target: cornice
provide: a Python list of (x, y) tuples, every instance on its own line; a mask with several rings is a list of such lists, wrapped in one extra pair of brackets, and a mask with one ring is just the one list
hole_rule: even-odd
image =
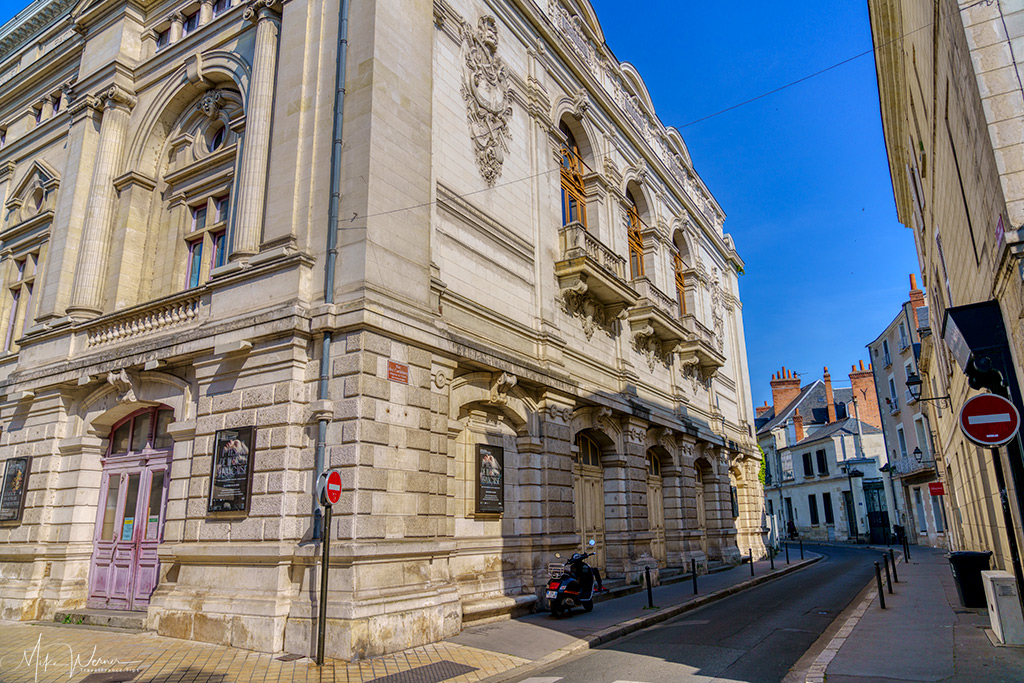
[(15, 17), (4, 26), (0, 28), (0, 62), (25, 43), (36, 36), (59, 16), (73, 7), (77, 0), (51, 0), (47, 2), (42, 2), (34, 11), (32, 5)]

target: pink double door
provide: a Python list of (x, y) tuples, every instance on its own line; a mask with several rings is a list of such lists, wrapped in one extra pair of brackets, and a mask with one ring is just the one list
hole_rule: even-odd
[(127, 610), (145, 610), (158, 581), (159, 567), (157, 548), (162, 538), (169, 479), (170, 453), (152, 452), (148, 454), (106, 459), (104, 466), (90, 575), (88, 607)]

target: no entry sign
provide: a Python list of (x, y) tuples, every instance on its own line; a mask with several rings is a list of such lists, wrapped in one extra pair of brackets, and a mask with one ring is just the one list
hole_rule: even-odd
[(993, 447), (1007, 443), (1016, 435), (1020, 424), (1020, 416), (1012, 403), (1003, 397), (993, 394), (982, 394), (972, 398), (965, 403), (960, 412), (960, 426), (965, 435), (972, 441), (980, 445)]
[(341, 476), (339, 470), (330, 470), (321, 474), (317, 484), (318, 497), (322, 506), (332, 506), (340, 501), (342, 490)]

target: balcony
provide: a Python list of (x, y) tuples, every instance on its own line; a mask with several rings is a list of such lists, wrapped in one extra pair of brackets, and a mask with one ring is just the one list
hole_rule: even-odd
[(910, 346), (910, 340), (906, 337), (900, 337), (898, 341), (899, 349), (901, 352), (905, 350)]
[(678, 303), (657, 289), (646, 277), (635, 279), (632, 284), (640, 297), (637, 302), (627, 313), (627, 319), (634, 339), (656, 340), (661, 346), (664, 354), (671, 353), (679, 343), (686, 341), (689, 337), (688, 333), (678, 321)]
[(164, 298), (150, 302), (92, 320), (83, 326), (89, 348), (128, 341), (132, 341), (139, 337), (195, 325), (199, 320), (201, 293), (193, 289)]
[(900, 411), (900, 406), (897, 397), (890, 397), (886, 400), (889, 406), (889, 411), (891, 415), (894, 415)]
[(905, 395), (906, 405), (910, 405), (918, 401), (919, 399), (913, 395), (913, 393), (909, 389), (905, 390)]
[(637, 303), (640, 295), (625, 282), (626, 259), (617, 255), (586, 230), (582, 223), (572, 221), (559, 230), (561, 259), (555, 263), (555, 272), (565, 302), (572, 302), (567, 309), (577, 311), (583, 308), (582, 303), (585, 299), (591, 299), (605, 309), (603, 317), (610, 320), (620, 316), (625, 309)]
[(930, 454), (924, 456), (919, 464), (915, 458), (905, 455), (900, 457), (892, 464), (897, 477), (906, 477), (924, 473), (934, 473), (935, 467)]
[(718, 369), (725, 365), (725, 357), (721, 351), (713, 332), (706, 327), (692, 315), (681, 316), (680, 321), (687, 334), (687, 340), (679, 344), (677, 350), (685, 362), (698, 364), (704, 377), (712, 377)]

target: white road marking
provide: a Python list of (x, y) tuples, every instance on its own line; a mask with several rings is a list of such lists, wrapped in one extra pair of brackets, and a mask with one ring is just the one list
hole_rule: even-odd
[(556, 683), (562, 680), (562, 677), (534, 677), (522, 680), (520, 683)]

